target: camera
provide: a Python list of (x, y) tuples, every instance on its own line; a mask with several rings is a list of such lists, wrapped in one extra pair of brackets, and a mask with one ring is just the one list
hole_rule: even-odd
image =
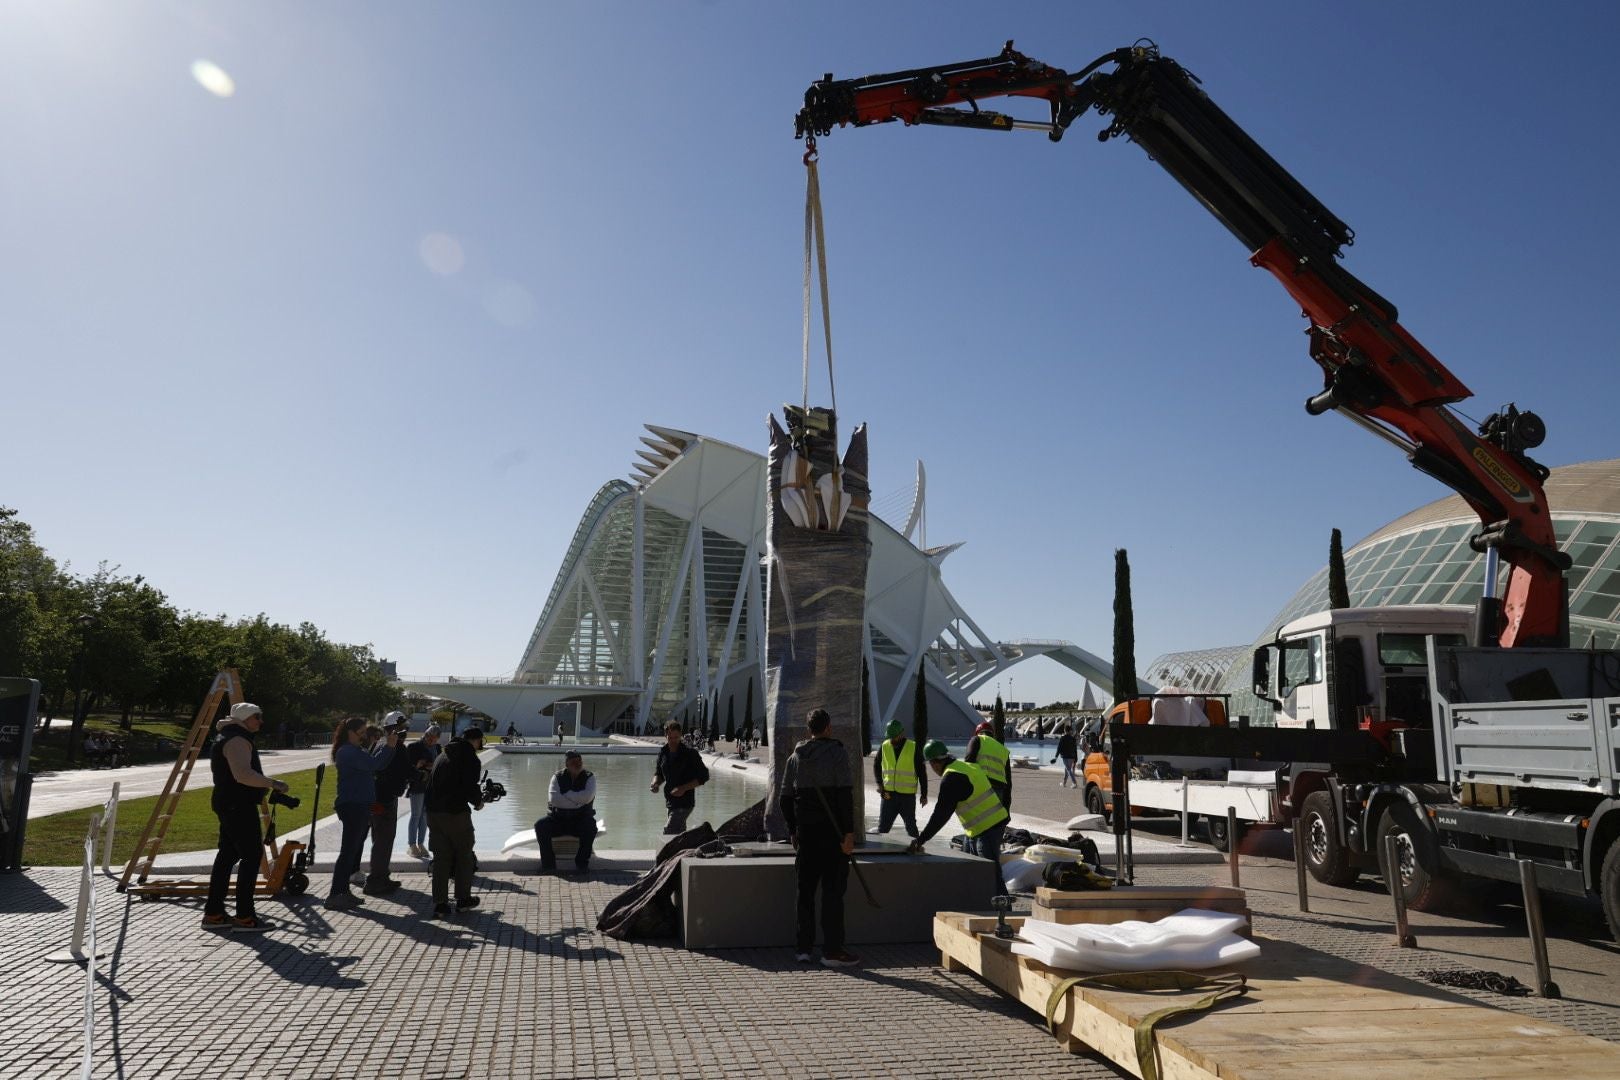
[(486, 805), (504, 798), (507, 793), (504, 786), (490, 778), (486, 770), (482, 779), (481, 799)]
[(297, 809), (301, 802), (299, 798), (271, 789), (268, 798), (270, 803), (275, 806), (281, 806), (291, 809)]

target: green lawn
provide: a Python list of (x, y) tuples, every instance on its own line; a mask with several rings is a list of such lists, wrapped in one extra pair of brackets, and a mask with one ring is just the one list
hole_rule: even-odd
[[(77, 865), (82, 858), (84, 836), (93, 807), (29, 820), (25, 829), (24, 863), (34, 865)], [(211, 788), (194, 788), (183, 793), (161, 849), (164, 853), (216, 848), (218, 840), (218, 821), (210, 807)], [(279, 838), (308, 841), (315, 784), (315, 769), (275, 776), (290, 785), (289, 794), (302, 800), (298, 810), (277, 807), (276, 828)], [(158, 799), (152, 796), (119, 803), (112, 863), (116, 867), (126, 865)], [(320, 795), (320, 817), (331, 814), (337, 773), (328, 766)], [(207, 760), (199, 760), (196, 769), (207, 769)], [(115, 769), (108, 776), (116, 779)]]

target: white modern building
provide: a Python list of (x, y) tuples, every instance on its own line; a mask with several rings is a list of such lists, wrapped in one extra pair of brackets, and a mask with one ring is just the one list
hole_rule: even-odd
[[(550, 735), (552, 719), (541, 714), (557, 701), (580, 701), (581, 725), (589, 731), (639, 732), (670, 717), (692, 721), (704, 710), (741, 729), (750, 705), (757, 726), (765, 715), (764, 658), (768, 580), (765, 562), (766, 459), (760, 454), (693, 433), (649, 425), (631, 481), (611, 480), (597, 492), (584, 514), (511, 681), (402, 679), (404, 688), (467, 705), (494, 718), (499, 731), (514, 723), (526, 735)], [(1113, 672), (1107, 662), (1067, 641), (993, 641), (958, 604), (943, 581), (942, 564), (957, 545), (923, 548), (913, 542), (926, 496), (921, 468), (906, 523), (898, 529), (872, 516), (865, 644), (874, 732), (897, 716), (909, 725), (918, 673), (927, 683), (931, 735), (962, 737), (979, 720), (969, 696), (1013, 665), (1035, 656), (1047, 656), (1111, 693)]]

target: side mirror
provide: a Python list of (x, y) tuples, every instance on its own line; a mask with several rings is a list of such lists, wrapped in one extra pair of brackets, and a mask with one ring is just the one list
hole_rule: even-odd
[(1273, 657), (1278, 648), (1272, 644), (1255, 649), (1253, 656), (1251, 684), (1253, 693), (1260, 699), (1276, 704), (1278, 699), (1273, 692), (1272, 684)]

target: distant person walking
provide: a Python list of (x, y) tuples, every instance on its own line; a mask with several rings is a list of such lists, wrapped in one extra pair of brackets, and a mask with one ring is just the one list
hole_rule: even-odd
[(980, 766), (1005, 807), (1010, 811), (1012, 794), (1011, 785), (1010, 750), (994, 737), (992, 724), (986, 721), (979, 724), (965, 751), (963, 761)]
[(811, 737), (798, 743), (784, 766), (781, 805), (795, 853), (797, 884), (796, 934), (796, 960), (808, 964), (815, 939), (817, 889), (821, 894), (822, 967), (848, 967), (859, 963), (859, 958), (845, 949), (844, 899), (854, 845), (852, 781), (848, 755), (842, 743), (828, 735), (830, 716), (824, 708), (811, 711), (806, 722)]
[[(209, 803), (219, 822), (218, 852), (212, 868), (202, 924), (205, 929), (250, 933), (267, 929), (256, 915), (254, 901), (260, 863), (265, 851), (258, 805), (267, 790), (285, 794), (288, 784), (265, 776), (254, 741), (263, 724), (263, 711), (255, 704), (244, 702), (232, 706), (227, 717), (218, 722), (216, 738), (210, 751), (210, 766), (213, 782)], [(237, 870), (234, 917), (227, 918), (225, 900), (233, 867)]]
[(442, 751), (439, 745), (442, 730), (435, 724), (429, 726), (421, 739), (411, 745), (407, 752), (407, 759), (411, 767), (411, 777), (407, 792), (410, 808), (407, 832), (408, 852), (418, 858), (430, 857), (427, 847), (428, 829), (425, 805), (428, 777), (434, 763)]
[(534, 827), (541, 855), (541, 872), (555, 872), (557, 868), (553, 839), (557, 835), (575, 836), (579, 841), (574, 867), (582, 873), (588, 870), (597, 828), (594, 809), (596, 777), (584, 768), (582, 756), (578, 751), (569, 751), (565, 756), (565, 767), (552, 777), (548, 791), (548, 814), (535, 822)]
[(905, 738), (901, 721), (891, 720), (885, 729), (887, 737), (873, 761), (873, 769), (881, 800), (878, 833), (888, 834), (897, 816), (902, 820), (908, 837), (917, 838), (916, 810), (918, 805), (927, 806), (927, 781), (918, 744)]
[(1062, 760), (1064, 771), (1060, 787), (1079, 786), (1076, 770), (1078, 752), (1077, 743), (1072, 724), (1066, 724), (1058, 740), (1055, 754), (1052, 763)]
[(655, 793), (663, 786), (668, 815), (663, 831), (664, 835), (676, 835), (685, 831), (687, 820), (695, 806), (694, 790), (709, 781), (709, 772), (699, 752), (682, 740), (682, 727), (678, 721), (670, 720), (665, 725), (666, 745), (659, 750), (655, 765), (655, 775), (649, 790)]
[(393, 730), (386, 734), (384, 749), (374, 755), (363, 744), (367, 726), (364, 716), (351, 716), (339, 722), (334, 732), (332, 755), (338, 775), (334, 808), (342, 826), (340, 849), (325, 907), (330, 910), (348, 910), (363, 904), (363, 899), (352, 892), (351, 879), (360, 867), (376, 794), (375, 776), (393, 760), (398, 736)]
[(931, 739), (922, 752), (931, 770), (941, 778), (935, 810), (920, 836), (909, 845), (910, 852), (920, 853), (925, 843), (939, 832), (953, 812), (966, 837), (965, 851), (990, 861), (994, 874), (993, 895), (1005, 895), (1006, 890), (999, 859), (1001, 840), (1009, 819), (1009, 812), (992, 787), (984, 770), (977, 765), (955, 760), (943, 742)]

